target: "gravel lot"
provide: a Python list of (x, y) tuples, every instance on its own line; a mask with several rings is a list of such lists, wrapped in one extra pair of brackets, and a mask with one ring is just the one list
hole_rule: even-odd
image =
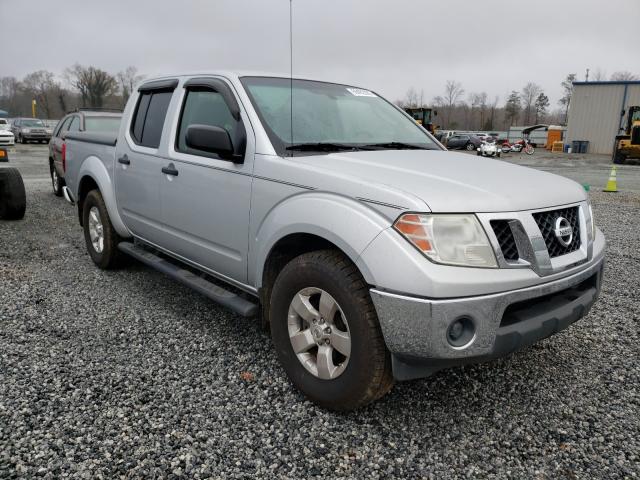
[(608, 265), (601, 299), (587, 317), (564, 332), (526, 350), (490, 364), (451, 369), (424, 380), (398, 384), (389, 396), (362, 411), (342, 415), (325, 412), (303, 399), (284, 377), (268, 338), (255, 322), (235, 316), (195, 293), (136, 263), (121, 271), (106, 273), (95, 268), (86, 252), (75, 210), (49, 191), (45, 146), (18, 146), (12, 160), (26, 175), (28, 206), (24, 222), (0, 222), (0, 477), (89, 478), (138, 477), (242, 478), (253, 477), (310, 478), (636, 478), (640, 477), (640, 206), (640, 166), (624, 166), (618, 172), (622, 185), (634, 183), (618, 195), (600, 193), (608, 175), (606, 160), (564, 157), (558, 164), (550, 164), (542, 154), (525, 161), (575, 178), (603, 172), (591, 190), (597, 222), (608, 238)]

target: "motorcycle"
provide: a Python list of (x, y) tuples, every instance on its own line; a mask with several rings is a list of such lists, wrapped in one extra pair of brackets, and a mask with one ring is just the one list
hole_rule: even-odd
[(496, 143), (495, 140), (486, 140), (482, 142), (479, 148), (477, 148), (477, 156), (493, 157), (500, 158), (501, 150)]
[(519, 153), (524, 151), (527, 155), (532, 155), (535, 151), (534, 147), (531, 145), (527, 139), (520, 139), (512, 144), (507, 141), (504, 142), (501, 147), (502, 152), (505, 153), (514, 152)]

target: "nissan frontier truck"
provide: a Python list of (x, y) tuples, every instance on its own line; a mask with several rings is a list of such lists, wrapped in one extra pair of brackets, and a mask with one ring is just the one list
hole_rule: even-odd
[(588, 196), (580, 185), (564, 177), (466, 153), (449, 152), (406, 113), (369, 89), (327, 82), (231, 72), (202, 72), (167, 76), (142, 82), (127, 103), (118, 134), (70, 133), (66, 136), (64, 196), (76, 206), (90, 257), (100, 269), (111, 269), (130, 256), (172, 277), (240, 315), (254, 316), (269, 328), (277, 356), (292, 383), (319, 406), (336, 410), (354, 409), (381, 398), (397, 381), (426, 377), (442, 369), (501, 357), (563, 330), (587, 314), (598, 297), (603, 273), (605, 238), (595, 225)]

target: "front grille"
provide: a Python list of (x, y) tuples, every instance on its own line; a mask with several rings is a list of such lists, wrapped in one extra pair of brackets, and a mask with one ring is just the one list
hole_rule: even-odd
[[(577, 250), (580, 248), (580, 235), (578, 206), (564, 209), (534, 213), (533, 217), (537, 224), (543, 236), (550, 257), (552, 258), (568, 254)], [(555, 224), (558, 217), (563, 217), (567, 219), (573, 230), (573, 237), (571, 243), (565, 247), (558, 239), (555, 234)]]
[(519, 256), (514, 236), (508, 220), (491, 220), (490, 224), (496, 236), (504, 258), (508, 261), (515, 261), (519, 259)]

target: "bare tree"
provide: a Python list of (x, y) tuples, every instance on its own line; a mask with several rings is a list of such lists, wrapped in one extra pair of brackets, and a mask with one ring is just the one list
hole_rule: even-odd
[(139, 75), (136, 67), (132, 66), (128, 66), (126, 70), (122, 71), (117, 74), (117, 79), (119, 84), (120, 92), (122, 96), (123, 107), (125, 106), (129, 98), (133, 91), (136, 84), (141, 81), (144, 77), (143, 75)]
[(0, 80), (0, 96), (5, 104), (10, 113), (14, 113), (18, 106), (18, 95), (20, 91), (21, 87), (20, 82), (14, 77), (10, 76), (8, 77), (2, 77)]
[(445, 117), (443, 122), (448, 128), (450, 122), (451, 114), (454, 107), (459, 101), (464, 94), (464, 90), (461, 83), (453, 80), (447, 80), (445, 87), (445, 92), (444, 97), (435, 97), (442, 99), (443, 106), (445, 110)]
[(516, 91), (512, 91), (509, 96), (505, 105), (505, 120), (508, 119), (509, 121), (509, 127), (513, 125), (517, 120), (519, 116), (521, 109), (521, 101), (520, 94)]
[(637, 75), (632, 73), (628, 71), (617, 71), (612, 74), (610, 79), (613, 81), (635, 81), (640, 79)]
[(85, 67), (76, 63), (73, 67), (67, 69), (66, 73), (70, 83), (74, 87), (80, 92), (83, 106), (95, 107), (99, 108), (103, 106), (105, 98), (117, 92), (118, 84), (116, 80), (113, 76), (106, 72), (93, 66)]
[(561, 84), (562, 88), (563, 86), (564, 93), (563, 97), (557, 102), (564, 107), (565, 114), (564, 115), (564, 122), (566, 125), (568, 114), (568, 110), (570, 102), (573, 92), (573, 83), (576, 78), (576, 73), (568, 74), (566, 78)]
[(592, 80), (595, 81), (606, 81), (607, 79), (606, 71), (600, 68), (598, 68), (593, 72), (592, 76)]
[(521, 97), (523, 104), (523, 111), (524, 115), (523, 122), (525, 125), (529, 125), (531, 121), (532, 115), (534, 111), (534, 104), (536, 99), (542, 91), (541, 87), (533, 82), (529, 82), (523, 87)]
[(32, 98), (36, 100), (37, 104), (42, 110), (46, 118), (52, 118), (53, 104), (52, 99), (58, 86), (56, 81), (52, 72), (41, 70), (27, 75), (22, 82), (24, 91), (28, 93)]
[(499, 101), (499, 96), (495, 96), (494, 100), (491, 104), (489, 110), (489, 118), (486, 123), (483, 127), (484, 130), (493, 130), (496, 122), (496, 118), (497, 105)]
[(407, 91), (404, 98), (403, 103), (403, 108), (414, 108), (419, 106), (419, 97), (416, 90), (412, 85)]

